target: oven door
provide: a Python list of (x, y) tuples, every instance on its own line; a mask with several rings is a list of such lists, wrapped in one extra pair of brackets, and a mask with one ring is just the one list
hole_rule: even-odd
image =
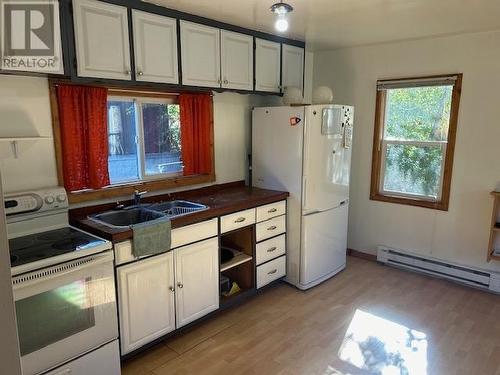
[(22, 359), (23, 375), (37, 374), (59, 365), (118, 337), (116, 299), (113, 266), (113, 253), (109, 251), (13, 277), (13, 284), (20, 348)]

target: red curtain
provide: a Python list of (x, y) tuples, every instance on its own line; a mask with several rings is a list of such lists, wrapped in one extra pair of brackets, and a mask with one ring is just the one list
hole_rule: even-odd
[(57, 85), (57, 92), (62, 149), (64, 183), (66, 190), (71, 191), (86, 189), (97, 189), (109, 185), (108, 158), (107, 106), (107, 89), (103, 88), (71, 85)]
[(179, 99), (180, 108), (181, 134), (181, 150), (184, 167), (183, 175), (206, 174), (212, 173), (211, 146), (212, 98), (211, 94), (180, 94)]

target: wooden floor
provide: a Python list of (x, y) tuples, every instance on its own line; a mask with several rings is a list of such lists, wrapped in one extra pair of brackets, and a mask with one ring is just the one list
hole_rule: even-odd
[(494, 295), (440, 280), (379, 265), (373, 262), (350, 257), (345, 271), (321, 285), (304, 293), (285, 284), (270, 289), (240, 306), (216, 316), (179, 337), (173, 338), (124, 363), (123, 375), (209, 374), (391, 374), (443, 375), (448, 374), (481, 375), (500, 374), (500, 296)]

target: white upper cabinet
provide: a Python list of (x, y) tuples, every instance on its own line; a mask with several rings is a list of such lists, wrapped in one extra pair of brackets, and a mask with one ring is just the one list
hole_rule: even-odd
[(175, 297), (173, 253), (170, 252), (117, 268), (118, 305), (120, 322), (120, 338), (122, 355), (128, 353), (174, 330), (175, 326)]
[(219, 308), (219, 277), (218, 238), (216, 237), (204, 241), (178, 248), (174, 250), (175, 264), (176, 292), (176, 306), (177, 328), (181, 327)]
[(248, 35), (222, 30), (221, 31), (221, 57), (222, 87), (226, 88), (244, 90), (253, 90), (253, 37)]
[(303, 93), (303, 85), (304, 63), (304, 50), (303, 48), (282, 44), (283, 49), (282, 82), (283, 89), (290, 87), (298, 87)]
[(256, 45), (255, 72), (256, 76), (255, 91), (276, 92), (280, 92), (280, 80), (281, 58), (281, 45), (278, 43), (256, 38)]
[(154, 14), (133, 10), (132, 12), (136, 78), (137, 81), (141, 81), (176, 84), (179, 82), (178, 75), (177, 32), (177, 21), (174, 19)]
[(185, 21), (180, 21), (181, 41), (182, 85), (200, 86), (203, 87), (220, 87), (220, 30), (216, 28), (193, 23)]
[(92, 0), (73, 0), (77, 65), (77, 76), (127, 80), (131, 78), (131, 72), (129, 38), (127, 8), (125, 7)]

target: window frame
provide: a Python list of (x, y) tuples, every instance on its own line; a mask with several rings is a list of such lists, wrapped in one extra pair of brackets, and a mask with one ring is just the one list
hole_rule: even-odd
[[(185, 176), (181, 174), (165, 174), (146, 179), (120, 183), (107, 186), (100, 189), (89, 189), (72, 192), (67, 192), (69, 203), (74, 204), (98, 200), (103, 200), (115, 198), (123, 198), (127, 196), (131, 196), (137, 190), (157, 191), (216, 182), (215, 167), (213, 107), (212, 107), (210, 133), (210, 143), (212, 170), (211, 174), (198, 174)], [(64, 186), (61, 131), (60, 131), (58, 105), (56, 90), (58, 84), (78, 84), (65, 79), (55, 79), (49, 79), (49, 90), (53, 130), (58, 182), (59, 186)], [(153, 99), (177, 101), (179, 93), (167, 93), (148, 87), (123, 88), (122, 86), (113, 86), (105, 84), (92, 83), (93, 86), (99, 86), (108, 88), (108, 97), (124, 96), (133, 97), (144, 97)]]
[[(376, 97), (374, 131), (373, 140), (370, 196), (371, 200), (421, 207), (439, 210), (448, 211), (450, 195), (453, 164), (458, 118), (462, 80), (462, 73), (419, 77), (391, 79), (386, 81), (399, 82), (404, 85), (405, 81), (409, 82), (444, 79), (452, 76), (456, 77), (452, 92), (449, 124), (447, 141), (423, 141), (389, 140), (384, 139), (387, 93), (387, 89), (377, 90)], [(431, 146), (440, 145), (444, 155), (441, 166), (441, 174), (440, 193), (435, 200), (422, 195), (388, 191), (383, 189), (383, 181), (385, 174), (385, 154), (388, 144), (427, 145)], [(407, 87), (415, 87), (410, 85)]]

